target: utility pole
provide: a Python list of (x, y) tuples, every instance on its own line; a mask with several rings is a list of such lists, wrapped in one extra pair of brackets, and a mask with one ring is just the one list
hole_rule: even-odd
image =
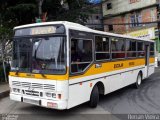
[(38, 4), (39, 14), (39, 19), (41, 17), (42, 13), (42, 5), (44, 1), (45, 0), (38, 0)]

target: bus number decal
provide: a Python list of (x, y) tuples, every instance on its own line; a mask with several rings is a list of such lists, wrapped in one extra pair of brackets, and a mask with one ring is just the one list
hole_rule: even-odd
[(129, 62), (129, 66), (134, 66), (136, 64), (133, 62)]
[(123, 67), (123, 63), (118, 63), (120, 64), (114, 64), (114, 68), (119, 68)]

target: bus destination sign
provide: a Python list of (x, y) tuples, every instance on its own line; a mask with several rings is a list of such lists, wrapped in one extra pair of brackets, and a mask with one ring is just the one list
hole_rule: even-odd
[(54, 33), (61, 34), (59, 33), (63, 34), (65, 31), (65, 29), (63, 25), (53, 25), (55, 26), (51, 25), (53, 26), (40, 26), (36, 27), (24, 28), (15, 30), (15, 36), (26, 36), (30, 35), (30, 36), (35, 35), (39, 35), (52, 34), (56, 34)]
[(30, 35), (34, 35), (47, 34), (51, 34), (56, 33), (56, 27), (52, 26), (46, 26), (44, 27), (39, 27), (31, 28), (31, 32)]

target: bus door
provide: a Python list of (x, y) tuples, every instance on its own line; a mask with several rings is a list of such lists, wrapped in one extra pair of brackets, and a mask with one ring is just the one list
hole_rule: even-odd
[(145, 69), (146, 77), (148, 77), (149, 69), (149, 45), (147, 44), (145, 44)]

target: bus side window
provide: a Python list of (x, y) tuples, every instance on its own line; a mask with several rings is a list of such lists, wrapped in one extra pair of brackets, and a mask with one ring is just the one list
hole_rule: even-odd
[(137, 56), (137, 42), (134, 40), (129, 40), (129, 38), (126, 42), (126, 46), (127, 58), (133, 58)]
[(77, 73), (84, 72), (86, 68), (90, 65), (93, 60), (92, 44), (92, 40), (88, 40), (76, 39), (72, 39), (71, 42), (71, 73)]
[(109, 38), (107, 37), (95, 36), (95, 50), (96, 48), (95, 53), (96, 57), (96, 61), (105, 60), (111, 59), (110, 58), (109, 43)]
[(118, 59), (125, 58), (125, 43), (123, 39), (117, 38), (112, 38), (111, 43), (111, 49), (112, 55), (112, 59)]
[(145, 54), (144, 49), (144, 42), (137, 42), (137, 46), (138, 50), (137, 49), (138, 53), (138, 57), (144, 57)]
[(150, 43), (150, 56), (154, 56), (155, 55), (154, 48), (154, 43)]

